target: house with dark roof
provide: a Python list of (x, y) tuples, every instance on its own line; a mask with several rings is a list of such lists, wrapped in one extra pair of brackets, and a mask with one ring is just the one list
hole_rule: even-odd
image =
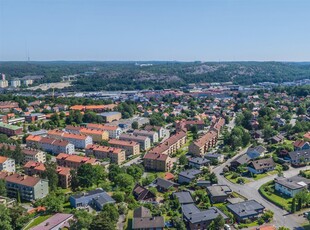
[(157, 178), (152, 184), (153, 186), (157, 188), (157, 190), (161, 192), (165, 192), (171, 189), (179, 187), (178, 186), (178, 184), (173, 182), (173, 181), (168, 180), (161, 178)]
[(213, 186), (208, 186), (206, 189), (212, 203), (218, 203), (225, 202), (232, 192), (232, 191), (229, 186), (225, 185), (211, 185)]
[(191, 204), (195, 202), (194, 201), (192, 197), (190, 192), (188, 191), (184, 191), (180, 192), (177, 192), (173, 193), (173, 197), (174, 195), (178, 200), (181, 205), (187, 204)]
[(265, 148), (262, 146), (255, 146), (257, 147), (249, 148), (248, 149), (246, 153), (251, 159), (256, 159), (260, 157), (263, 157), (265, 152), (266, 152), (266, 148)]
[(238, 222), (242, 222), (248, 219), (254, 219), (258, 217), (262, 214), (265, 208), (263, 205), (254, 200), (248, 200), (246, 201), (234, 204), (231, 204), (227, 205), (228, 210), (233, 214), (235, 218)]
[(310, 149), (306, 149), (308, 150), (301, 150), (290, 152), (288, 154), (290, 159), (290, 163), (295, 166), (299, 166), (304, 165), (310, 162)]
[(209, 153), (211, 154), (207, 154), (206, 153), (205, 158), (210, 160), (211, 162), (216, 161), (220, 163), (222, 163), (224, 160), (224, 155), (222, 154)]
[(156, 195), (152, 192), (150, 191), (146, 188), (138, 184), (137, 183), (133, 190), (133, 195), (137, 201), (148, 202), (155, 202), (156, 200)]
[(244, 165), (248, 163), (250, 160), (251, 162), (251, 158), (246, 154), (242, 154), (244, 155), (239, 156), (235, 159), (232, 162), (231, 160), (230, 167), (231, 169), (236, 170), (240, 165)]
[(178, 174), (178, 183), (181, 184), (189, 183), (193, 181), (201, 174), (202, 174), (202, 171), (200, 170), (194, 169), (191, 169), (183, 171)]
[(272, 158), (265, 158), (267, 159), (254, 160), (249, 163), (247, 168), (248, 168), (249, 171), (255, 174), (259, 174), (274, 170), (276, 165)]
[(151, 211), (148, 209), (142, 206), (134, 210), (132, 224), (132, 229), (139, 230), (163, 230), (165, 226), (164, 217), (160, 216), (152, 216)]
[(307, 142), (303, 140), (298, 140), (293, 143), (294, 149), (295, 151), (306, 150), (310, 149), (310, 145), (309, 142)]
[(103, 206), (107, 204), (114, 203), (115, 203), (115, 200), (108, 195), (103, 189), (99, 188), (91, 191), (73, 195), (70, 196), (69, 200), (71, 207), (76, 208), (85, 208), (89, 206), (91, 206), (98, 210), (102, 210)]
[(293, 197), (298, 193), (303, 190), (305, 189), (309, 189), (310, 181), (310, 179), (305, 178), (301, 176), (292, 176), (294, 177), (287, 178), (283, 177), (279, 177), (274, 179), (275, 185), (275, 190), (288, 196)]
[(284, 140), (285, 139), (283, 135), (279, 134), (270, 138), (270, 142), (273, 144), (282, 143)]
[(182, 210), (183, 218), (185, 221), (188, 229), (194, 230), (199, 229), (207, 229), (211, 222), (217, 218), (220, 214), (224, 219), (227, 222), (229, 218), (221, 211), (217, 208), (216, 207), (212, 207), (206, 210), (201, 210), (194, 204), (185, 204), (187, 205), (182, 205)]
[(200, 169), (203, 167), (209, 166), (211, 162), (211, 161), (205, 158), (199, 157), (192, 157), (194, 158), (190, 158), (188, 162), (188, 165), (193, 168)]

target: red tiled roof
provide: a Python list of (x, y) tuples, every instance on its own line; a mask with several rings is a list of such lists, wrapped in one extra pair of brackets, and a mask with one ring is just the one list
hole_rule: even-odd
[(112, 145), (115, 144), (115, 145), (130, 146), (134, 146), (138, 145), (138, 142), (132, 141), (128, 141), (116, 139), (110, 139), (108, 143)]
[(0, 156), (0, 162), (1, 164), (8, 160), (8, 158), (3, 156)]
[(124, 151), (123, 149), (113, 147), (103, 146), (92, 144), (88, 145), (87, 144), (86, 150), (90, 150), (95, 151), (104, 152), (106, 153), (111, 152), (115, 154), (118, 154)]

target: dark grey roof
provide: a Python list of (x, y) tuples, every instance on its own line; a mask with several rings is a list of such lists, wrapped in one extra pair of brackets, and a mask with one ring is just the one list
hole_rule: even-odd
[(251, 159), (247, 154), (244, 154), (238, 157), (234, 160), (232, 161), (238, 163), (241, 165), (248, 163)]
[(171, 181), (161, 178), (157, 178), (154, 183), (156, 185), (165, 189), (168, 189), (173, 186), (177, 185), (177, 184)]
[(185, 204), (194, 203), (194, 201), (190, 193), (191, 192), (186, 191), (182, 191), (184, 192), (177, 192), (173, 194), (178, 198), (180, 204)]
[(301, 157), (302, 158), (303, 158), (307, 161), (309, 161), (310, 159), (310, 149), (306, 150), (301, 150), (290, 152), (289, 153), (290, 158), (294, 161), (299, 161)]
[(76, 199), (83, 197), (93, 196), (97, 194), (99, 195), (100, 194), (106, 193), (105, 192), (103, 189), (99, 188), (88, 192), (76, 194), (71, 196), (72, 197)]
[(230, 193), (232, 192), (232, 191), (229, 186), (225, 185), (211, 185), (213, 186), (209, 186), (206, 188), (209, 194), (214, 197), (217, 196), (226, 196)]
[(133, 215), (136, 219), (137, 218), (152, 217), (151, 211), (148, 209), (142, 206), (140, 207), (135, 209)]
[(92, 199), (96, 202), (102, 206), (109, 203), (115, 203), (115, 200), (109, 196), (106, 192), (103, 193), (98, 196)]
[(207, 158), (217, 158), (223, 155), (221, 154), (213, 154), (211, 153), (204, 156)]
[(194, 224), (194, 223), (198, 223), (207, 221), (211, 221), (215, 219), (218, 215), (222, 215), (224, 219), (227, 219), (228, 217), (216, 207), (212, 207), (206, 210), (201, 210), (194, 204), (188, 204), (186, 205), (182, 205), (182, 210), (183, 214), (187, 220)]
[(275, 183), (277, 183), (283, 186), (293, 190), (298, 189), (305, 188), (305, 187), (307, 188), (310, 183), (310, 179), (305, 178), (300, 176), (296, 176), (288, 178), (283, 177), (275, 178)]
[(201, 170), (193, 169), (188, 169), (190, 170), (186, 170), (179, 173), (179, 177), (180, 176), (191, 179), (197, 178), (195, 177), (203, 172)]
[(262, 146), (257, 146), (253, 148), (249, 148), (247, 151), (247, 153), (249, 153), (255, 151), (261, 154), (266, 151), (266, 150), (267, 149)]
[(132, 223), (132, 229), (140, 229), (159, 228), (163, 228), (165, 227), (164, 218), (165, 217), (159, 216), (152, 217), (150, 210), (144, 207), (140, 207), (134, 210), (134, 217)]
[(272, 158), (264, 158), (266, 159), (255, 160), (249, 163), (249, 167), (252, 167), (252, 165), (254, 169), (257, 170), (263, 169), (271, 167), (275, 167), (276, 166), (275, 163)]
[(257, 215), (259, 210), (262, 210), (266, 208), (255, 200), (247, 200), (249, 201), (239, 202), (241, 203), (231, 204), (227, 205), (228, 210), (229, 210), (241, 218), (243, 218), (249, 216)]
[(204, 165), (210, 162), (211, 161), (205, 158), (199, 157), (193, 157), (195, 158), (191, 158), (190, 157), (189, 162), (196, 164)]

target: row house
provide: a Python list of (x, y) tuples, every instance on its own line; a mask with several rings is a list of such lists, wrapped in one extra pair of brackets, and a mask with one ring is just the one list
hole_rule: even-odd
[(0, 172), (0, 179), (4, 180), (6, 185), (7, 195), (10, 197), (18, 198), (16, 197), (20, 196), (21, 200), (30, 201), (31, 201), (43, 198), (48, 195), (49, 191), (48, 184), (48, 180), (42, 179), (38, 177), (36, 177), (14, 173)]
[(85, 157), (86, 156), (71, 155), (63, 153), (61, 153), (56, 157), (56, 161), (59, 166), (67, 167), (71, 168), (76, 169), (82, 165), (85, 164), (98, 165), (99, 163), (95, 158)]
[(129, 134), (121, 134), (119, 138), (121, 140), (130, 141), (134, 141), (139, 143), (140, 145), (140, 149), (143, 150), (148, 150), (151, 146), (151, 141), (149, 137), (145, 136), (141, 136)]
[(137, 155), (140, 154), (140, 144), (137, 142), (133, 141), (129, 141), (114, 139), (110, 139), (108, 143), (113, 147), (120, 148), (125, 150), (126, 157), (133, 155)]
[(38, 148), (43, 149), (41, 150), (57, 155), (55, 154), (63, 153), (72, 154), (75, 152), (75, 148), (73, 144), (72, 144), (68, 141), (64, 140), (60, 140), (52, 138), (37, 136), (29, 135), (26, 139), (26, 141), (27, 147), (34, 148)]
[(189, 152), (196, 156), (201, 156), (205, 154), (208, 150), (208, 149), (213, 147), (216, 145), (218, 136), (217, 132), (213, 131), (208, 131), (208, 132), (198, 139), (190, 144), (189, 148)]
[(107, 125), (96, 124), (92, 123), (88, 123), (86, 126), (87, 128), (100, 130), (107, 131), (109, 135), (109, 138), (118, 139), (121, 133), (122, 133), (122, 129), (121, 128), (117, 126)]
[(125, 161), (125, 150), (118, 148), (105, 146), (95, 145), (88, 145), (86, 148), (86, 155), (88, 156), (92, 155), (96, 157), (94, 158), (101, 159), (109, 158), (111, 162), (119, 165), (123, 162)]
[(140, 130), (134, 130), (133, 134), (139, 136), (144, 136), (149, 137), (152, 143), (157, 143), (159, 140), (158, 133), (154, 131)]
[(64, 132), (60, 130), (51, 130), (49, 131), (48, 132), (48, 136), (57, 139), (65, 140), (67, 141), (74, 145), (76, 148), (85, 149), (87, 145), (92, 144), (93, 144), (93, 140), (91, 136), (86, 136), (88, 135), (70, 133)]
[(168, 155), (170, 155), (174, 153), (183, 146), (186, 142), (187, 135), (185, 131), (181, 130), (183, 131), (180, 131), (170, 137), (162, 143), (150, 150), (151, 153), (158, 153)]
[[(28, 161), (23, 167), (25, 174), (30, 176), (37, 175), (42, 176), (42, 175), (46, 170), (45, 164), (33, 161)], [(70, 174), (71, 169), (67, 167), (57, 166), (56, 170), (58, 177), (59, 181), (58, 182), (60, 187), (65, 188), (67, 188), (71, 186), (71, 172)]]

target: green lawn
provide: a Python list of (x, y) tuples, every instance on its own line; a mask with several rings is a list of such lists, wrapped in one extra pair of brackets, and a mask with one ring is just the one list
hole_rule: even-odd
[(241, 224), (238, 225), (238, 226), (240, 229), (245, 228), (247, 228), (256, 226), (260, 225), (256, 222), (258, 221), (253, 221), (253, 222), (246, 224), (247, 223)]
[[(292, 199), (292, 198), (284, 196), (284, 195), (279, 193), (274, 190), (274, 185), (273, 181), (271, 181), (261, 186), (259, 190), (260, 194), (266, 199), (273, 203), (279, 207), (283, 208), (288, 211), (290, 211), (290, 206)], [(270, 192), (264, 190), (268, 187)]]
[(47, 215), (43, 216), (40, 216), (34, 219), (34, 220), (24, 229), (27, 230), (38, 225), (46, 220), (52, 216), (53, 215)]
[[(226, 180), (227, 179), (231, 182), (237, 184), (238, 184), (237, 181), (240, 177), (235, 178), (234, 179), (230, 177), (234, 176), (232, 175), (234, 174), (230, 174), (226, 176)], [(244, 179), (244, 183), (249, 183), (250, 181), (250, 180), (244, 177), (241, 177), (242, 179), (243, 178)]]
[(127, 215), (126, 222), (124, 226), (124, 229), (129, 230), (133, 229), (132, 228), (133, 211), (134, 210), (129, 210)]

